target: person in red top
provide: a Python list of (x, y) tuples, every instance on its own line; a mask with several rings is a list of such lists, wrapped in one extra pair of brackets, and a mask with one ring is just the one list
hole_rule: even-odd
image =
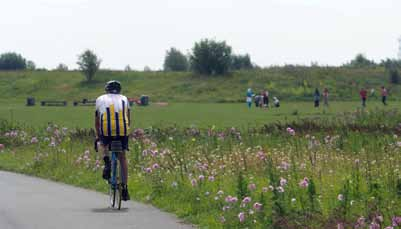
[(324, 88), (323, 95), (324, 105), (327, 106), (328, 106), (328, 100), (329, 92), (327, 88)]
[(386, 101), (388, 94), (388, 93), (387, 89), (383, 86), (382, 85), (381, 89), (382, 103), (385, 105), (387, 105)]
[(362, 88), (359, 93), (362, 101), (362, 106), (365, 107), (366, 107), (367, 92), (366, 89)]

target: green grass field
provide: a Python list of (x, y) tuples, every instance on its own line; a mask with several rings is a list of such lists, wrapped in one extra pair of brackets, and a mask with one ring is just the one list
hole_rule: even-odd
[[(183, 127), (188, 127), (192, 125), (199, 127), (203, 127), (215, 125), (217, 127), (238, 127), (242, 128), (264, 124), (279, 121), (284, 122), (309, 117), (328, 117), (345, 112), (352, 112), (361, 108), (359, 102), (332, 102), (328, 108), (322, 107), (315, 109), (312, 102), (282, 102), (282, 107), (265, 110), (253, 107), (249, 110), (245, 104), (237, 104), (225, 103), (221, 104), (213, 103), (172, 103), (167, 106), (163, 107), (153, 104), (147, 107), (134, 107), (132, 115), (134, 126), (143, 128), (153, 126), (160, 127), (164, 126), (177, 125)], [(43, 107), (39, 106), (31, 107), (27, 107), (22, 103), (5, 105), (0, 108), (0, 117), (10, 121), (27, 124), (27, 126), (38, 127), (46, 126), (50, 122), (69, 127), (89, 128), (94, 126), (93, 118), (94, 112), (94, 107), (75, 107), (71, 106), (63, 107)], [(373, 110), (384, 107), (380, 102), (368, 102), (367, 110)], [(401, 102), (390, 102), (390, 105), (384, 108), (389, 109), (401, 107)]]
[(367, 68), (321, 67), (274, 67), (265, 69), (234, 72), (226, 76), (211, 77), (197, 76), (187, 72), (134, 72), (112, 71), (100, 71), (93, 82), (84, 82), (84, 77), (80, 72), (72, 71), (68, 72), (48, 71), (16, 71), (10, 72), (0, 71), (0, 86), (1, 96), (0, 101), (5, 100), (23, 101), (29, 96), (34, 96), (38, 101), (49, 99), (66, 100), (71, 101), (85, 98), (93, 99), (103, 92), (105, 82), (112, 79), (122, 81), (123, 93), (129, 97), (137, 97), (143, 94), (150, 95), (151, 101), (180, 102), (201, 102), (205, 103), (222, 102), (235, 102), (244, 101), (247, 88), (251, 87), (257, 93), (264, 89), (269, 90), (271, 96), (275, 96), (284, 101), (308, 101), (312, 99), (314, 90), (317, 86), (322, 91), (325, 86), (330, 90), (330, 99), (341, 101), (354, 101), (359, 100), (358, 92), (361, 87), (374, 88), (378, 96), (380, 87), (384, 85), (390, 90), (389, 100), (399, 100), (401, 93), (401, 86), (390, 84), (388, 74), (383, 67)]
[[(389, 106), (383, 106), (377, 98), (368, 97), (367, 109), (362, 109), (359, 101), (358, 87), (377, 88), (388, 80), (383, 68), (356, 69), (312, 67), (285, 67), (234, 73), (230, 76), (204, 79), (187, 73), (100, 72), (96, 81), (90, 84), (83, 82), (79, 72), (0, 72), (0, 145), (0, 169), (30, 174), (104, 192), (108, 188), (101, 179), (101, 155), (93, 150), (93, 137), (87, 129), (94, 127), (94, 107), (72, 107), (72, 101), (87, 98), (92, 99), (103, 93), (103, 83), (109, 79), (118, 79), (123, 83), (124, 92), (128, 97), (149, 94), (152, 101), (167, 101), (169, 106), (160, 106), (154, 103), (147, 107), (134, 107), (132, 112), (133, 128), (148, 128), (131, 134), (129, 160), (129, 188), (133, 199), (153, 204), (203, 228), (365, 228), (369, 225), (379, 229), (394, 224), (394, 219), (401, 221), (401, 179), (401, 129), (400, 102), (401, 89), (400, 85), (391, 85)], [(242, 101), (247, 87), (269, 89), (272, 96), (279, 95), (282, 107), (270, 109), (248, 108)], [(316, 86), (330, 88), (330, 107), (314, 108), (311, 93)], [(59, 99), (69, 101), (68, 107), (27, 107), (24, 100), (29, 96), (34, 96), (39, 104), (42, 99)], [(282, 125), (263, 125), (277, 122)], [(78, 131), (73, 128), (86, 128)]]

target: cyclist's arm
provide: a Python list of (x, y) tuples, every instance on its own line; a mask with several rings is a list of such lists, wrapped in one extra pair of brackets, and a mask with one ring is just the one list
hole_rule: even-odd
[(128, 125), (130, 128), (131, 122), (131, 114), (129, 113), (131, 113), (129, 108), (128, 111)]
[(95, 116), (95, 126), (96, 138), (99, 138), (100, 134), (99, 132), (100, 128), (99, 113), (96, 109)]

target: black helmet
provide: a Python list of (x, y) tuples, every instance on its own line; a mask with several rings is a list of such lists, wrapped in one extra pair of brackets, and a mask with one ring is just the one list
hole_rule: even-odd
[(115, 80), (110, 80), (112, 81), (107, 82), (105, 86), (105, 91), (108, 93), (115, 94), (119, 94), (121, 90), (121, 86), (120, 82)]

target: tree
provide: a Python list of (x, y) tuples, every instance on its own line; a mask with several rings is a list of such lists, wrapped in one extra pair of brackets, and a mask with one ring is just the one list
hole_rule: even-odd
[(395, 84), (400, 84), (401, 82), (401, 78), (399, 72), (396, 68), (392, 68), (394, 69), (390, 69), (389, 72), (390, 79), (390, 83)]
[(389, 77), (390, 83), (395, 84), (400, 84), (401, 82), (401, 78), (399, 72), (400, 67), (401, 69), (401, 61), (387, 58), (386, 60), (382, 60), (380, 65), (383, 66), (384, 66), (388, 73)]
[(131, 69), (130, 65), (127, 65), (124, 69), (124, 71), (128, 72), (133, 70)]
[(380, 64), (380, 65), (385, 67), (387, 71), (388, 70), (396, 68), (401, 68), (401, 60), (391, 59), (387, 58), (386, 60), (382, 60)]
[(66, 64), (60, 63), (56, 68), (57, 71), (68, 71), (68, 66)]
[(188, 62), (187, 57), (178, 50), (176, 48), (172, 47), (171, 49), (166, 51), (166, 53), (164, 63), (164, 71), (187, 71), (188, 69)]
[(78, 63), (79, 68), (81, 71), (85, 76), (88, 82), (91, 81), (94, 77), (100, 66), (101, 61), (94, 52), (90, 50), (85, 50), (80, 56), (79, 54), (77, 65)]
[(145, 66), (144, 68), (144, 72), (151, 72), (152, 70), (149, 66)]
[(376, 64), (375, 62), (368, 59), (362, 54), (357, 54), (357, 55), (350, 63), (345, 65), (346, 66), (351, 67), (355, 67), (359, 68), (364, 67), (371, 67), (376, 66)]
[(213, 75), (221, 75), (227, 73), (231, 65), (231, 47), (227, 45), (225, 41), (219, 42), (212, 40), (204, 39), (194, 45), (190, 59), (191, 69), (195, 72), (200, 74)]
[(19, 54), (12, 52), (7, 52), (9, 53), (4, 53), (0, 55), (0, 70), (22, 70), (26, 69), (27, 65), (25, 58), (24, 58)]
[(29, 61), (26, 62), (26, 69), (31, 70), (35, 70), (36, 68), (36, 66), (34, 62), (29, 60)]
[(249, 69), (253, 68), (253, 66), (249, 54), (244, 54), (246, 55), (232, 55), (231, 59), (232, 59), (231, 65), (231, 69), (236, 70), (245, 69)]

